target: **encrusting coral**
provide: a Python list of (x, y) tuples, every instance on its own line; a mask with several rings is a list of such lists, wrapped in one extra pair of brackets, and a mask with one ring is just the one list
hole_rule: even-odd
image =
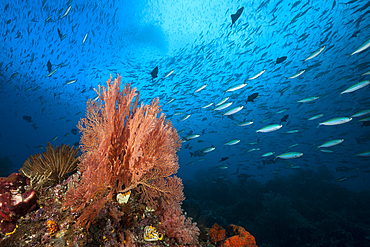
[(79, 152), (79, 149), (62, 144), (61, 146), (57, 146), (56, 149), (48, 142), (47, 151), (42, 153), (36, 154), (28, 158), (20, 169), (19, 172), (29, 178), (31, 182), (31, 186), (37, 190), (51, 185), (60, 183), (65, 179), (67, 174), (72, 172), (76, 170), (77, 166), (78, 160), (77, 156)]
[(113, 83), (109, 78), (106, 88), (99, 85), (99, 90), (95, 90), (102, 103), (90, 100), (87, 104), (87, 110), (86, 117), (79, 122), (78, 127), (82, 134), (80, 145), (82, 153), (79, 166), (79, 170), (82, 174), (81, 180), (76, 182), (74, 187), (67, 192), (64, 208), (71, 207), (72, 212), (82, 212), (75, 226), (90, 225), (107, 202), (117, 194), (132, 191), (140, 194), (139, 202), (147, 204), (151, 208), (157, 208), (160, 201), (167, 204), (177, 204), (183, 202), (183, 186), (180, 178), (171, 175), (176, 173), (179, 167), (176, 153), (180, 147), (180, 140), (177, 132), (161, 112), (158, 99), (152, 101), (150, 105), (144, 105), (138, 106), (139, 96), (128, 84), (120, 91), (121, 78), (119, 74)]

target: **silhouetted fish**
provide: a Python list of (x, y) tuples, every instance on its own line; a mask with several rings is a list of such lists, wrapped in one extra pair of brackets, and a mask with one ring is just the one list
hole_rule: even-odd
[(202, 152), (199, 150), (198, 150), (194, 152), (190, 152), (191, 157), (194, 157), (192, 156), (197, 157), (203, 157), (207, 154), (203, 152)]
[(360, 127), (366, 127), (364, 126), (369, 127), (370, 125), (370, 121), (363, 121), (362, 123), (364, 124)]
[(281, 119), (280, 123), (285, 122), (286, 122), (286, 121), (289, 116), (288, 114), (286, 115)]
[(249, 102), (254, 102), (254, 98), (255, 100), (257, 98), (259, 94), (257, 93), (253, 93), (252, 95), (248, 96), (246, 103)]
[(238, 19), (242, 13), (244, 9), (244, 7), (242, 7), (235, 13), (237, 14), (232, 14), (231, 17), (232, 21), (231, 28), (232, 26)]
[(219, 162), (225, 161), (226, 160), (230, 158), (228, 157), (222, 157), (222, 158)]
[(155, 67), (151, 73), (150, 73), (152, 77), (152, 80), (157, 77), (158, 71), (158, 67)]
[(239, 174), (238, 173), (237, 178), (241, 181), (246, 181), (248, 178), (255, 177), (255, 175), (251, 175), (243, 173)]
[(236, 172), (230, 175), (237, 175), (239, 173), (239, 169), (240, 167), (238, 165)]
[(362, 30), (359, 30), (352, 34), (351, 38), (350, 36), (350, 39), (356, 37), (357, 37), (358, 33), (362, 32), (360, 31)]
[(63, 37), (62, 33), (61, 33), (59, 28), (57, 28), (58, 34), (61, 40), (62, 40), (62, 35)]
[(25, 115), (24, 117), (23, 115), (23, 119), (28, 122), (32, 122), (32, 118), (29, 116)]
[(48, 72), (51, 73), (52, 69), (52, 65), (50, 61), (50, 59), (47, 63)]
[(274, 156), (269, 156), (269, 157), (263, 160), (262, 161), (264, 167), (266, 164), (274, 164), (278, 162), (278, 160), (275, 160)]
[(73, 128), (72, 127), (71, 132), (74, 136), (75, 135), (77, 134), (77, 129)]
[(284, 56), (276, 59), (276, 64), (278, 64), (284, 62), (287, 58), (287, 56)]

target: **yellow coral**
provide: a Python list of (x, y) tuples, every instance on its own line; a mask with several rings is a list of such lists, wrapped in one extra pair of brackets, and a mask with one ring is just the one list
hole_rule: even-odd
[(52, 236), (58, 231), (58, 227), (56, 223), (52, 220), (48, 220), (47, 225), (47, 226), (50, 236)]

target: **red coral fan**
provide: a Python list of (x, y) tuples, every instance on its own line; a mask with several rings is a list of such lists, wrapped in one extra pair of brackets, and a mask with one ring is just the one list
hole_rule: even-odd
[(212, 241), (215, 242), (219, 242), (225, 240), (226, 236), (226, 230), (220, 226), (216, 223), (212, 226), (212, 227), (209, 232), (209, 236)]
[(72, 212), (82, 212), (75, 226), (80, 226), (87, 223), (87, 228), (94, 220), (107, 201), (113, 198), (113, 194), (126, 192), (132, 190), (140, 193), (140, 202), (145, 203), (154, 208), (158, 206), (158, 198), (169, 204), (181, 203), (184, 199), (181, 179), (172, 175), (176, 173), (179, 167), (176, 153), (180, 147), (180, 140), (176, 130), (172, 126), (170, 121), (166, 121), (163, 113), (160, 114), (159, 99), (153, 100), (151, 104), (138, 106), (139, 96), (135, 94), (136, 89), (132, 89), (130, 85), (126, 85), (124, 90), (120, 91), (121, 77), (118, 76), (112, 83), (110, 78), (107, 82), (107, 88), (99, 86), (97, 93), (102, 104), (90, 100), (87, 105), (86, 117), (79, 122), (78, 127), (82, 134), (80, 147), (82, 152), (78, 171), (82, 172), (81, 181), (72, 189), (68, 191), (64, 208), (72, 207)]
[(162, 207), (158, 212), (160, 219), (161, 223), (158, 227), (159, 231), (164, 231), (165, 235), (171, 238), (176, 238), (179, 244), (196, 244), (199, 234), (199, 229), (196, 225), (196, 223), (192, 223), (191, 218), (187, 218), (182, 214), (182, 210), (179, 204), (173, 204), (171, 205), (166, 205)]
[(233, 235), (235, 236), (230, 237), (224, 241), (221, 245), (221, 247), (257, 247), (254, 237), (242, 227), (234, 225), (230, 225), (229, 228), (229, 234)]
[(18, 173), (14, 173), (4, 178), (0, 178), (0, 230), (4, 233), (8, 234), (12, 232), (16, 229), (16, 224), (18, 217), (25, 215), (38, 208), (36, 194), (34, 190), (27, 188), (30, 184), (30, 180), (26, 177)]

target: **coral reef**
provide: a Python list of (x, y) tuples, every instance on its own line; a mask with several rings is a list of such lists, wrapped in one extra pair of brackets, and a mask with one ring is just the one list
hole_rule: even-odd
[(47, 151), (41, 154), (37, 154), (29, 157), (25, 162), (19, 172), (28, 177), (31, 181), (31, 185), (35, 190), (39, 190), (44, 187), (59, 183), (64, 180), (66, 175), (76, 170), (78, 161), (77, 157), (79, 149), (62, 144), (61, 146), (57, 146), (56, 149), (48, 142), (46, 147)]
[(138, 107), (139, 95), (135, 94), (136, 89), (132, 89), (130, 85), (126, 85), (124, 90), (120, 91), (121, 77), (117, 76), (113, 83), (109, 78), (106, 88), (99, 85), (99, 90), (95, 90), (102, 104), (90, 100), (87, 105), (86, 117), (79, 122), (78, 127), (82, 134), (80, 146), (82, 152), (79, 170), (82, 174), (81, 180), (76, 182), (74, 187), (67, 192), (67, 199), (64, 204), (64, 208), (71, 207), (73, 212), (82, 213), (76, 223), (76, 227), (85, 225), (90, 226), (106, 203), (113, 198), (115, 194), (131, 191), (140, 194), (139, 200), (152, 208), (157, 208), (159, 199), (168, 204), (181, 203), (184, 198), (181, 179), (172, 175), (177, 172), (179, 167), (176, 154), (180, 146), (180, 139), (170, 121), (166, 121), (164, 114), (160, 114), (159, 101), (154, 99), (151, 104)]
[(29, 187), (30, 180), (21, 174), (17, 173), (14, 173), (9, 176), (4, 178), (0, 178), (0, 228), (1, 232), (7, 235), (11, 234), (16, 230), (17, 226), (17, 221), (19, 217), (25, 215), (29, 213), (37, 208), (37, 201), (36, 194), (34, 190)]
[[(82, 155), (77, 158), (77, 150), (69, 149), (63, 145), (55, 150), (48, 143), (48, 152), (30, 157), (21, 170), (30, 177), (26, 177), (21, 174), (16, 174), (0, 180), (0, 211), (1, 219), (0, 246), (124, 246), (129, 247), (170, 246), (192, 246), (213, 247), (226, 243), (230, 244), (233, 240), (225, 240), (225, 232), (216, 236), (205, 226), (208, 218), (199, 214), (195, 217), (204, 221), (201, 231), (189, 216), (182, 210), (181, 205), (184, 199), (182, 180), (174, 175), (179, 168), (177, 155), (180, 145), (180, 140), (176, 131), (160, 112), (158, 100), (153, 100), (151, 104), (138, 107), (139, 95), (128, 84), (120, 92), (120, 76), (114, 82), (108, 81), (107, 89), (99, 86), (98, 95), (101, 102), (88, 101), (86, 117), (79, 122), (78, 127), (82, 133), (81, 146)], [(234, 229), (233, 234), (238, 234), (238, 241), (252, 240), (243, 231)], [(188, 203), (188, 208), (195, 214), (201, 210), (199, 205)], [(75, 173), (64, 179), (76, 164), (80, 161)], [(36, 191), (30, 187), (30, 178), (34, 187), (38, 189), (38, 197), (36, 205)], [(212, 240), (207, 234), (211, 232)]]
[[(65, 199), (66, 192), (69, 186), (80, 179), (80, 175), (76, 173), (60, 184), (46, 188), (40, 196), (39, 200), (40, 208), (17, 220), (18, 227), (12, 235), (5, 236), (0, 241), (0, 246), (93, 246), (180, 246), (182, 240), (182, 246), (193, 246), (195, 245), (185, 244), (183, 240), (190, 237), (194, 237), (191, 242), (196, 241), (196, 235), (189, 235), (189, 229), (196, 233), (197, 229), (193, 223), (183, 215), (180, 206), (178, 206), (177, 214), (172, 214), (172, 222), (183, 223), (177, 227), (178, 238), (172, 237), (161, 228), (162, 224), (160, 215), (164, 211), (151, 209), (139, 201), (140, 195), (137, 194), (130, 197), (127, 203), (121, 205), (117, 202), (113, 200), (109, 200), (105, 205), (89, 228), (83, 227), (75, 228), (74, 224), (79, 214), (72, 213), (70, 209), (62, 210), (62, 203)], [(203, 246), (210, 246), (205, 243)], [(180, 234), (184, 234), (183, 238)], [(191, 226), (191, 228), (184, 228)], [(147, 241), (150, 239), (154, 241)]]

